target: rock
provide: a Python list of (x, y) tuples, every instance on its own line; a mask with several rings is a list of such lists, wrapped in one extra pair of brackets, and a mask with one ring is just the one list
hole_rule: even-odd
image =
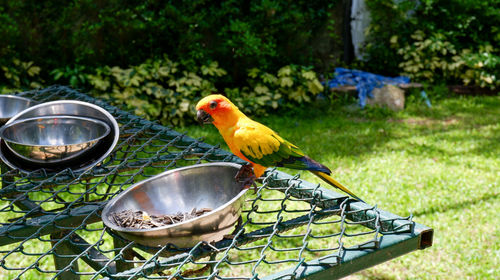
[(386, 85), (381, 88), (375, 88), (372, 92), (373, 98), (367, 98), (367, 105), (371, 106), (376, 105), (383, 107), (387, 107), (394, 111), (399, 111), (404, 109), (405, 98), (404, 91), (398, 87), (393, 85)]

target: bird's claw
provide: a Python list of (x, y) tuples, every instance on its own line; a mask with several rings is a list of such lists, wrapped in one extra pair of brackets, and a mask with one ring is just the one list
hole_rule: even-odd
[(235, 180), (240, 183), (241, 183), (243, 187), (248, 188), (252, 186), (254, 187), (254, 191), (256, 194), (257, 190), (257, 186), (255, 182), (257, 178), (254, 173), (251, 165), (249, 164), (245, 164), (247, 165), (242, 165), (235, 177)]

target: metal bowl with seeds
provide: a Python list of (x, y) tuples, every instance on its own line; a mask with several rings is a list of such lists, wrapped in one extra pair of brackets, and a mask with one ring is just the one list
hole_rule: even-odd
[(248, 190), (235, 180), (235, 176), (242, 165), (232, 163), (220, 162), (216, 163), (199, 164), (167, 171), (135, 184), (108, 202), (101, 214), (104, 224), (122, 237), (148, 247), (156, 247), (171, 244), (179, 248), (190, 248), (202, 241), (211, 242), (220, 240), (235, 229), (234, 225), (240, 217), (245, 194)]

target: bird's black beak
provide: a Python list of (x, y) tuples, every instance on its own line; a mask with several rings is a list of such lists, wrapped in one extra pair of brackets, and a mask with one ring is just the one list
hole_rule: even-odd
[(198, 122), (202, 125), (204, 124), (208, 124), (213, 122), (213, 119), (210, 114), (209, 114), (203, 110), (201, 110), (201, 109), (197, 111), (197, 118)]

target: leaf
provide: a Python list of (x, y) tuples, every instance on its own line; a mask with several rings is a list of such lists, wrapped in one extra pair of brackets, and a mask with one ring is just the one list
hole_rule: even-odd
[(37, 66), (33, 66), (29, 68), (27, 72), (29, 76), (33, 77), (34, 76), (39, 74), (41, 70), (41, 68)]
[(391, 35), (390, 42), (392, 44), (396, 44), (398, 41), (398, 37), (397, 35), (393, 35), (392, 37)]
[(30, 87), (33, 88), (40, 88), (43, 86), (39, 83), (34, 81), (30, 83)]
[(316, 94), (322, 92), (324, 89), (323, 85), (317, 80), (313, 80), (315, 81), (308, 81), (307, 84), (308, 89), (311, 93)]
[(294, 82), (293, 81), (290, 77), (281, 77), (280, 80), (280, 86), (283, 87), (289, 87), (293, 86)]
[(269, 88), (266, 86), (259, 84), (255, 87), (254, 91), (259, 94), (264, 94), (269, 93)]
[(289, 76), (291, 75), (292, 71), (291, 67), (289, 65), (284, 67), (280, 68), (278, 72), (278, 77)]
[(191, 86), (200, 87), (201, 85), (201, 80), (203, 79), (194, 73), (193, 72), (185, 73), (187, 72), (183, 73), (186, 75), (185, 84)]
[(53, 79), (56, 81), (60, 79), (63, 75), (63, 72), (58, 70), (57, 71), (55, 70), (50, 73), (53, 74)]
[(481, 76), (480, 79), (484, 81), (488, 84), (493, 84), (493, 78), (490, 76)]
[(143, 77), (141, 77), (135, 69), (127, 69), (130, 70), (127, 75), (124, 78), (124, 85), (127, 86), (134, 86), (138, 87), (143, 80), (144, 80)]
[(227, 74), (227, 71), (221, 68), (217, 68), (217, 72), (216, 73), (218, 77), (223, 76)]
[(223, 70), (218, 68), (218, 66), (219, 66), (217, 61), (212, 61), (208, 66), (204, 65), (202, 65), (201, 70), (203, 75), (215, 76), (219, 76), (224, 75), (227, 73)]
[(204, 65), (202, 65), (201, 70), (203, 75), (211, 75), (213, 74), (212, 70), (208, 67)]
[(91, 85), (92, 85), (96, 88), (102, 91), (106, 91), (110, 85), (110, 82), (107, 80), (102, 79), (99, 77), (95, 78), (90, 76), (89, 78)]
[(111, 73), (114, 75), (121, 75), (122, 69), (120, 67), (116, 66), (115, 66), (111, 68)]
[(305, 79), (312, 80), (316, 79), (316, 73), (312, 71), (302, 71), (302, 75)]
[(269, 84), (276, 85), (278, 84), (278, 78), (271, 74), (267, 73), (263, 73), (261, 76), (262, 81)]
[(122, 92), (123, 99), (127, 99), (135, 96), (137, 95), (134, 93), (136, 93), (135, 89), (128, 87), (126, 88), (122, 91)]
[(303, 100), (307, 100), (308, 98), (304, 89), (302, 86), (299, 86), (296, 90), (291, 92), (290, 97), (292, 99), (298, 102), (302, 102)]
[(420, 30), (418, 30), (410, 36), (412, 37), (410, 38), (414, 38), (413, 39), (418, 41), (422, 41), (424, 36), (425, 36), (424, 32)]
[(187, 112), (189, 108), (190, 103), (189, 100), (184, 99), (184, 101), (183, 99), (179, 105), (179, 108), (181, 112)]
[(170, 72), (170, 68), (165, 66), (163, 66), (158, 68), (157, 72), (160, 77), (165, 77), (169, 76)]
[(75, 76), (71, 76), (70, 80), (70, 84), (72, 87), (76, 87), (78, 83), (77, 77)]
[(261, 71), (257, 68), (253, 68), (248, 71), (248, 76), (252, 78), (256, 78), (260, 72)]

